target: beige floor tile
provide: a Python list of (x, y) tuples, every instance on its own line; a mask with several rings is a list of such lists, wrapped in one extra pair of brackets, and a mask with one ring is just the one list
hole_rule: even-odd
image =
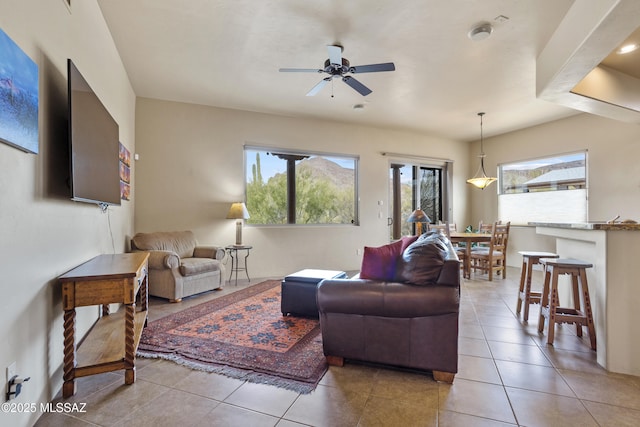
[(484, 332), (482, 328), (478, 323), (474, 323), (460, 322), (459, 325), (459, 337), (462, 337), (478, 339), (485, 339)]
[(363, 412), (367, 399), (367, 395), (362, 393), (353, 393), (336, 388), (319, 385), (312, 393), (304, 395), (300, 395), (291, 407), (282, 418), (292, 421), (319, 427), (325, 426), (336, 427), (346, 426), (351, 427), (356, 426)]
[(475, 356), (478, 357), (491, 358), (491, 352), (488, 345), (486, 340), (482, 339), (478, 339), (463, 337), (458, 337), (458, 353), (461, 355)]
[(578, 399), (562, 396), (526, 390), (512, 388), (506, 387), (507, 393), (519, 424), (529, 427), (534, 427), (538, 426), (543, 427), (549, 426), (576, 427), (598, 427), (597, 423), (584, 406)]
[(279, 419), (275, 417), (246, 409), (222, 403), (206, 415), (205, 419), (201, 420), (200, 426), (232, 427), (244, 426), (259, 427), (267, 427), (274, 426), (278, 423)]
[(370, 395), (391, 400), (397, 400), (417, 402), (421, 405), (427, 405), (435, 399), (437, 402), (438, 390), (438, 383), (434, 381), (432, 376), (427, 373), (416, 373), (387, 369), (381, 369), (375, 379)]
[[(84, 377), (77, 378), (75, 381), (76, 394), (69, 400), (64, 401), (73, 401), (73, 399), (85, 399), (90, 395), (112, 384), (120, 383), (124, 384), (124, 377), (123, 373), (119, 371), (110, 372)], [(60, 390), (56, 396), (57, 400), (62, 398), (62, 391)]]
[(370, 366), (357, 364), (349, 362), (342, 367), (331, 366), (320, 381), (322, 385), (338, 388), (345, 391), (369, 394), (372, 388), (379, 370), (378, 368)]
[(456, 378), (464, 379), (483, 382), (497, 384), (502, 384), (501, 380), (495, 365), (495, 360), (488, 358), (482, 358), (473, 356), (459, 355), (458, 360), (458, 371)]
[(540, 348), (550, 362), (557, 368), (586, 372), (593, 374), (607, 374), (606, 370), (597, 364), (597, 353), (592, 351), (588, 352), (578, 352), (560, 349), (545, 345)]
[(485, 336), (488, 341), (492, 341), (509, 342), (518, 344), (533, 345), (535, 343), (532, 337), (526, 334), (523, 330), (490, 326), (482, 326)]
[(281, 418), (300, 394), (292, 391), (263, 384), (258, 384), (246, 382), (226, 398), (224, 402), (230, 404)]
[(621, 407), (594, 402), (587, 401), (583, 401), (583, 403), (587, 409), (599, 424), (602, 427), (635, 427), (640, 426), (640, 411)]
[(69, 415), (62, 413), (48, 412), (50, 413), (45, 413), (38, 419), (34, 425), (34, 427), (95, 427), (95, 424), (75, 418)]
[(479, 312), (478, 317), (479, 323), (484, 326), (494, 326), (502, 328), (522, 329), (522, 325), (520, 321), (514, 317), (511, 313), (507, 316), (496, 315), (492, 314), (480, 314)]
[(220, 404), (220, 402), (177, 390), (172, 389), (150, 401), (115, 424), (116, 427), (171, 427), (179, 425), (185, 427), (192, 426), (196, 427), (204, 425), (209, 413)]
[(374, 396), (367, 401), (364, 412), (358, 424), (359, 427), (382, 427), (399, 426), (406, 427), (417, 426), (426, 427), (431, 426), (435, 427), (438, 426), (438, 397), (436, 393), (428, 404), (418, 404), (414, 401), (393, 400)]
[(130, 385), (118, 384), (111, 385), (89, 396), (85, 399), (87, 411), (86, 413), (78, 414), (78, 418), (92, 422), (101, 425), (113, 425), (130, 414), (164, 393), (168, 392), (170, 388), (138, 379), (135, 383)]
[(551, 362), (546, 357), (540, 348), (534, 345), (527, 345), (494, 341), (489, 341), (488, 344), (492, 355), (494, 359), (525, 363), (552, 367)]
[(276, 427), (308, 427), (307, 425), (298, 423), (291, 421), (283, 419), (281, 419), (276, 425)]
[(637, 377), (614, 374), (599, 375), (595, 376), (588, 373), (560, 369), (560, 373), (578, 397), (578, 398), (591, 401), (610, 404), (633, 409), (640, 410), (640, 388), (637, 384)]
[(515, 423), (515, 418), (503, 386), (499, 385), (466, 380), (461, 378), (456, 378), (452, 385), (439, 384), (439, 410), (451, 411), (509, 423)]
[(192, 371), (191, 369), (183, 365), (170, 361), (160, 359), (156, 359), (155, 362), (151, 363), (140, 369), (137, 369), (137, 379), (142, 379), (146, 381), (170, 387), (174, 387), (175, 384), (189, 375)]
[(245, 381), (228, 377), (223, 375), (194, 370), (192, 370), (187, 376), (175, 383), (175, 388), (202, 396), (222, 401), (228, 397), (232, 393), (245, 383)]
[(573, 392), (555, 368), (514, 362), (503, 361), (497, 360), (496, 364), (504, 385), (510, 387), (520, 388), (529, 390), (561, 395), (571, 397), (576, 397)]
[(441, 410), (439, 413), (438, 422), (438, 427), (462, 427), (460, 426), (469, 427), (505, 427), (514, 426), (517, 424), (506, 423), (494, 420), (448, 411)]

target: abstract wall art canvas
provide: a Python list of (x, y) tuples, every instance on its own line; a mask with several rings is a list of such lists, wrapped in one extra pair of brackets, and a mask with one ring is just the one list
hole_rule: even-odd
[(38, 153), (39, 144), (38, 131), (38, 99), (39, 95), (38, 82), (38, 65), (26, 55), (8, 36), (5, 32), (0, 29), (0, 141), (30, 153)]
[(119, 143), (119, 164), (120, 184), (121, 200), (130, 200), (130, 159), (131, 161), (130, 151), (121, 143)]

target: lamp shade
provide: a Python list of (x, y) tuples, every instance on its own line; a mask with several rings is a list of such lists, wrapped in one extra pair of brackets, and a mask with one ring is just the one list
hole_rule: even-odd
[(407, 219), (407, 222), (420, 223), (431, 222), (430, 218), (425, 214), (425, 212), (420, 209), (415, 209)]
[(473, 178), (467, 180), (467, 183), (471, 184), (480, 189), (484, 189), (492, 183), (497, 180), (497, 178), (489, 177), (485, 175), (486, 176), (482, 176)]
[(244, 203), (240, 202), (237, 202), (232, 204), (226, 218), (229, 219), (249, 219), (250, 217), (249, 213)]

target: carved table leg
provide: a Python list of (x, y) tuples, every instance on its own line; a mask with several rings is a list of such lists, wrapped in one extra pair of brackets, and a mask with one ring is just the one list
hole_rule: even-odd
[(75, 368), (76, 364), (75, 329), (75, 309), (64, 310), (64, 356), (63, 377), (64, 381), (63, 386), (63, 397), (65, 398), (70, 397), (75, 394)]
[(125, 384), (133, 384), (135, 381), (135, 367), (134, 363), (135, 357), (134, 328), (135, 303), (125, 305), (125, 320), (125, 364), (126, 368), (125, 375)]

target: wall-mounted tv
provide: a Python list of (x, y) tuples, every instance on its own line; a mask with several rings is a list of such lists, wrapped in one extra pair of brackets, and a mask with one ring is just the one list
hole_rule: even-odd
[(72, 200), (100, 204), (104, 210), (107, 205), (120, 205), (119, 150), (119, 127), (72, 61), (68, 59), (67, 64), (68, 74), (69, 131), (70, 175), (71, 196)]

